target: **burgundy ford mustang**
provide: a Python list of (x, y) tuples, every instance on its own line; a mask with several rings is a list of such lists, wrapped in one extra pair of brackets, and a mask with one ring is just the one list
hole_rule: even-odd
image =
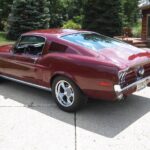
[(15, 45), (6, 45), (0, 47), (0, 78), (5, 78), (25, 84), (43, 89), (51, 90), (58, 106), (65, 111), (74, 111), (84, 104), (88, 97), (106, 100), (113, 100), (122, 99), (132, 93), (142, 89), (150, 85), (150, 51), (139, 49), (122, 42), (99, 34), (94, 32), (60, 29), (51, 29), (47, 30), (42, 30), (29, 32), (22, 35), (18, 40)]

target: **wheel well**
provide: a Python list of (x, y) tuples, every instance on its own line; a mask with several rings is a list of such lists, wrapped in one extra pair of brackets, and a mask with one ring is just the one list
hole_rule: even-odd
[(59, 74), (57, 74), (53, 76), (50, 80), (50, 86), (52, 87), (53, 82), (56, 78), (61, 76), (62, 77), (68, 78), (69, 79), (74, 82), (74, 84), (78, 86), (80, 89), (79, 85), (74, 81), (76, 80), (74, 80), (70, 77), (65, 75)]
[(53, 76), (50, 80), (50, 85), (51, 87), (53, 82), (57, 77), (61, 77), (59, 76), (64, 77), (65, 77), (71, 80), (76, 84), (74, 80), (71, 78), (67, 76), (61, 74), (57, 74)]
[(50, 85), (52, 88), (52, 86), (54, 79), (62, 75), (56, 74), (58, 75), (54, 75), (50, 80)]
[(52, 87), (53, 82), (56, 78), (62, 76), (60, 77), (65, 77), (73, 81), (74, 83), (80, 90), (84, 95), (85, 97), (86, 95), (85, 94), (81, 89), (77, 83), (71, 78), (67, 76), (61, 74), (57, 74), (53, 76), (50, 80), (50, 86)]

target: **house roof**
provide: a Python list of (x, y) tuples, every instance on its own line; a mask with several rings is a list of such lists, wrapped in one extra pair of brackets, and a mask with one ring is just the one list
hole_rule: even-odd
[(150, 8), (150, 0), (140, 0), (139, 3), (139, 8), (141, 9), (145, 9)]

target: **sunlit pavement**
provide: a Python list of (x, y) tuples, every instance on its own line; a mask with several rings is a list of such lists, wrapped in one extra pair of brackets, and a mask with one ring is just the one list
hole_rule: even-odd
[(26, 86), (8, 81), (3, 81), (0, 85), (0, 150), (123, 150), (150, 150), (150, 146), (149, 142), (150, 138), (150, 88), (146, 88), (146, 89), (129, 97), (126, 101), (118, 102), (112, 102), (90, 101), (85, 108), (76, 113), (77, 114), (66, 113), (58, 109), (49, 92)]

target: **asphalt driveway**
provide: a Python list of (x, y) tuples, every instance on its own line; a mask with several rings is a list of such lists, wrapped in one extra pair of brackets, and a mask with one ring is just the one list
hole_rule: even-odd
[(58, 109), (49, 92), (8, 81), (0, 82), (0, 150), (150, 150), (150, 146), (149, 142), (150, 138), (150, 88), (146, 88), (146, 89), (129, 97), (126, 101), (118, 102), (112, 102), (90, 101), (84, 109), (75, 114), (66, 113)]

